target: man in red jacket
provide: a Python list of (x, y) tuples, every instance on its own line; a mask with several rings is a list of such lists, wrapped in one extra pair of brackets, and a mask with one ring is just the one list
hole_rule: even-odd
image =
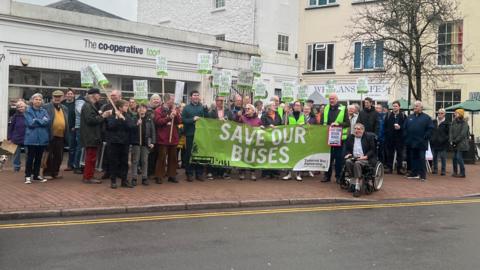
[[(168, 182), (179, 183), (176, 179), (177, 159), (177, 147), (179, 140), (178, 130), (177, 127), (180, 122), (180, 117), (175, 108), (174, 103), (174, 96), (170, 96), (169, 94), (165, 94), (164, 98), (165, 102), (163, 106), (158, 107), (155, 111), (155, 118), (154, 118), (157, 134), (157, 141), (159, 152), (155, 172), (155, 180), (157, 184), (161, 184), (163, 181), (163, 177), (168, 176)], [(168, 170), (165, 170), (166, 166)]]

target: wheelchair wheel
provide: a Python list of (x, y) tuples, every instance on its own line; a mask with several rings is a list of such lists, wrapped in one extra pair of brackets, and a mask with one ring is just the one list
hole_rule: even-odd
[(374, 169), (374, 183), (373, 187), (375, 191), (376, 191), (380, 190), (383, 184), (384, 176), (384, 168), (382, 163), (381, 162), (377, 162)]

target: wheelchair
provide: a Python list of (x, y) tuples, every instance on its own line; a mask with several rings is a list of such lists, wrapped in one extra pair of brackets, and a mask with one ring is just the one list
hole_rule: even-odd
[[(383, 185), (384, 175), (384, 169), (383, 164), (379, 161), (373, 166), (370, 163), (362, 168), (362, 184), (361, 191), (368, 195), (376, 191), (380, 190)], [(349, 191), (350, 192), (354, 192), (356, 183), (355, 182), (353, 175), (349, 175), (347, 171), (346, 164), (345, 164), (342, 170), (341, 176), (339, 180), (339, 184), (341, 188)]]

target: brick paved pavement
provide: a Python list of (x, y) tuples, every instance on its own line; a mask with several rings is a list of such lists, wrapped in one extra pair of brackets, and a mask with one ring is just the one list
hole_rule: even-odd
[[(57, 215), (60, 210), (70, 209), (73, 214), (76, 209), (121, 207), (120, 212), (124, 212), (125, 208), (132, 207), (132, 211), (137, 207), (152, 205), (173, 205), (171, 209), (184, 209), (186, 204), (192, 205), (190, 209), (203, 208), (202, 204), (216, 202), (225, 204), (216, 206), (221, 207), (247, 205), (253, 202), (264, 201), (267, 205), (274, 201), (276, 205), (289, 204), (289, 200), (299, 200), (305, 203), (312, 199), (316, 202), (323, 200), (337, 200), (352, 199), (351, 194), (341, 190), (335, 183), (320, 183), (320, 177), (312, 178), (305, 177), (303, 182), (261, 179), (255, 182), (250, 180), (241, 181), (237, 179), (227, 180), (208, 180), (204, 182), (186, 182), (181, 171), (179, 184), (167, 183), (159, 185), (152, 183), (146, 187), (140, 185), (133, 189), (120, 188), (113, 190), (109, 188), (109, 180), (100, 185), (90, 185), (81, 183), (81, 175), (75, 175), (70, 172), (63, 172), (64, 179), (52, 180), (46, 183), (36, 183), (29, 185), (23, 183), (23, 173), (14, 173), (8, 168), (0, 174), (1, 187), (0, 192), (0, 214), (19, 211), (32, 212), (44, 212), (48, 210), (56, 210), (52, 215)], [(395, 175), (386, 175), (383, 189), (371, 195), (360, 197), (369, 200), (440, 198), (460, 197), (480, 193), (479, 165), (467, 165), (468, 179), (459, 179), (448, 176), (428, 176), (428, 180), (424, 183)]]

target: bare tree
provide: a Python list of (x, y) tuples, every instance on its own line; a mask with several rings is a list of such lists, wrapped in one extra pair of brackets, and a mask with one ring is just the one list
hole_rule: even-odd
[[(437, 62), (438, 58), (438, 28), (441, 23), (458, 20), (458, 6), (456, 0), (378, 0), (358, 5), (354, 14), (351, 18), (352, 22), (343, 38), (352, 44), (356, 41), (374, 44), (379, 41), (383, 41), (384, 65), (385, 73), (382, 74), (398, 83), (407, 81), (410, 94), (417, 100), (422, 100), (422, 90), (436, 85), (440, 81), (445, 81), (451, 78), (452, 70), (438, 68)], [(345, 58), (353, 59), (351, 50)]]

